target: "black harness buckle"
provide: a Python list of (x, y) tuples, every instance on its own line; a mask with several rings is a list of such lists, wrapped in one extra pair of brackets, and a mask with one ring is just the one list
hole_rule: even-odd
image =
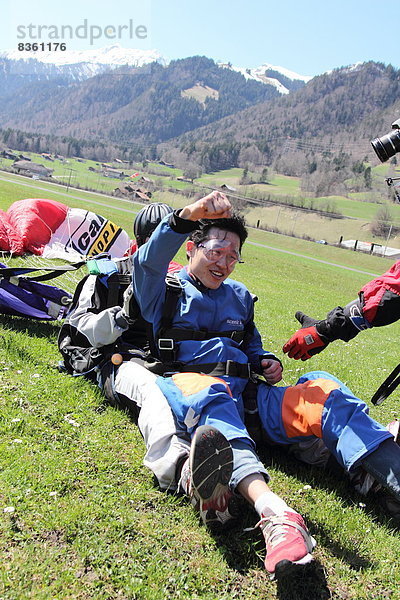
[(252, 375), (250, 363), (240, 364), (236, 363), (236, 362), (231, 360), (227, 360), (226, 363), (225, 375), (229, 376), (246, 378), (251, 380)]

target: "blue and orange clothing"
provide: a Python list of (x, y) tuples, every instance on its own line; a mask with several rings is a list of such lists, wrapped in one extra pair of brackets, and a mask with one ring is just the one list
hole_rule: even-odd
[(329, 373), (321, 371), (312, 371), (302, 376), (294, 386), (282, 387), (259, 385), (257, 398), (259, 412), (263, 428), (269, 440), (274, 443), (287, 445), (313, 437), (321, 438), (336, 460), (348, 471), (355, 467), (359, 461), (375, 450), (386, 439), (393, 438), (385, 427), (370, 417), (368, 413), (368, 406), (354, 395), (341, 381)]
[[(178, 274), (182, 289), (172, 327), (199, 331), (203, 330), (217, 332), (242, 331), (253, 321), (254, 303), (252, 295), (243, 284), (228, 278), (215, 290), (206, 288), (192, 277), (184, 267)], [(165, 297), (165, 278), (168, 264), (187, 237), (188, 232), (182, 233), (175, 231), (170, 224), (170, 216), (166, 216), (158, 226), (148, 242), (141, 247), (133, 258), (133, 280), (135, 292), (143, 317), (153, 324), (155, 336), (159, 329)], [(185, 370), (190, 371), (190, 365), (196, 365), (232, 361), (244, 365), (249, 363), (255, 372), (261, 372), (260, 359), (266, 357), (277, 358), (262, 348), (261, 337), (256, 327), (252, 326), (251, 331), (245, 342), (241, 343), (227, 337), (218, 336), (202, 341), (186, 340), (177, 342), (177, 360), (184, 365)], [(231, 423), (221, 430), (228, 439), (244, 437), (250, 445), (254, 445), (243, 424), (244, 414), (242, 395), (247, 379), (224, 375), (223, 380), (228, 384), (231, 396), (229, 401), (236, 406), (235, 410), (240, 418), (240, 427), (235, 426)], [(200, 394), (203, 398), (200, 403), (206, 402), (210, 411), (212, 404), (207, 396), (209, 392), (205, 391)], [(167, 380), (164, 384), (170, 391), (172, 383)], [(185, 226), (183, 220), (178, 218), (179, 226)], [(178, 412), (177, 401), (172, 409)], [(188, 221), (187, 225), (193, 229), (193, 223)]]
[[(289, 444), (312, 437), (320, 437), (338, 461), (349, 471), (357, 462), (378, 447), (382, 441), (392, 436), (384, 427), (369, 417), (367, 406), (357, 398), (337, 379), (327, 373), (315, 372), (306, 374), (295, 386), (278, 387), (262, 382), (258, 385), (258, 408), (265, 434), (274, 443)], [(167, 398), (180, 425), (192, 433), (197, 425), (206, 424), (214, 425), (230, 440), (241, 440), (252, 446), (251, 439), (244, 425), (243, 394), (247, 379), (237, 377), (213, 377), (197, 373), (190, 373), (190, 365), (231, 361), (244, 364), (248, 362), (256, 373), (261, 373), (260, 359), (267, 356), (277, 358), (263, 350), (259, 331), (254, 326), (251, 336), (242, 344), (223, 336), (201, 341), (188, 340), (177, 342), (177, 358), (189, 373), (180, 373), (168, 378), (159, 378), (157, 383)], [(173, 327), (192, 330), (225, 331), (243, 330), (253, 319), (253, 298), (244, 285), (228, 278), (215, 290), (208, 289), (193, 279), (185, 268), (178, 273), (183, 291), (178, 301)], [(144, 318), (153, 324), (155, 334), (159, 330), (165, 296), (165, 277), (169, 262), (185, 240), (193, 224), (173, 216), (166, 217), (157, 228), (148, 242), (141, 247), (134, 257), (133, 281), (136, 295)]]

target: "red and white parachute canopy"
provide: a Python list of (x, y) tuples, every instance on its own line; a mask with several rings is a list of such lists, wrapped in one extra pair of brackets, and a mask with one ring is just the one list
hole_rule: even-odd
[(76, 208), (70, 208), (63, 204), (53, 200), (43, 199), (27, 199), (14, 202), (6, 212), (0, 210), (0, 250), (17, 255), (21, 255), (26, 252), (37, 254), (47, 258), (59, 258), (70, 261), (78, 260), (104, 252), (114, 258), (123, 257), (131, 245), (128, 233), (106, 218), (92, 212)]

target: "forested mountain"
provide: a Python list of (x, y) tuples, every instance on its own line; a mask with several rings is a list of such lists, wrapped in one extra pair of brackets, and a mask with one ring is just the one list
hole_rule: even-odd
[(390, 130), (390, 124), (400, 116), (400, 71), (380, 63), (369, 62), (361, 65), (337, 69), (332, 72), (315, 77), (300, 90), (270, 102), (264, 102), (185, 135), (159, 148), (169, 161), (179, 153), (183, 155), (189, 155), (192, 161), (200, 165), (206, 170), (237, 166), (240, 162), (240, 155), (246, 152), (252, 163), (268, 164), (279, 159), (289, 161), (296, 152), (306, 156), (311, 164), (315, 153), (347, 153), (360, 160), (369, 150), (369, 140)]
[(29, 131), (122, 142), (126, 141), (148, 145), (176, 137), (187, 131), (206, 125), (255, 104), (276, 98), (280, 95), (274, 86), (247, 79), (241, 74), (231, 69), (219, 67), (213, 60), (198, 56), (174, 61), (165, 66), (154, 62), (139, 69), (127, 67), (74, 83), (66, 82), (62, 79), (29, 83), (2, 98), (0, 105), (0, 118), (3, 126)]
[[(60, 79), (30, 82), (0, 99), (0, 121), (4, 130), (0, 138), (3, 143), (37, 151), (47, 150), (104, 160), (118, 154), (132, 160), (161, 158), (183, 168), (190, 164), (198, 170), (209, 171), (237, 166), (273, 165), (277, 171), (291, 175), (301, 175), (324, 169), (338, 170), (364, 158), (372, 151), (368, 141), (389, 131), (391, 122), (400, 117), (400, 71), (380, 63), (370, 62), (349, 67), (343, 67), (316, 77), (305, 83), (306, 79), (292, 82), (293, 91), (282, 97), (273, 85), (264, 84), (253, 78), (260, 73), (247, 69), (240, 71), (230, 65), (222, 66), (203, 56), (173, 61), (167, 66), (155, 62), (138, 69), (129, 66), (73, 83)], [(265, 66), (261, 70), (264, 77), (280, 76), (280, 86), (285, 84), (284, 75)]]

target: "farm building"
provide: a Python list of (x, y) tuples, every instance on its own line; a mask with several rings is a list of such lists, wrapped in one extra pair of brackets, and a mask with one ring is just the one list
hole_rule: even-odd
[(31, 161), (19, 160), (13, 163), (12, 167), (17, 173), (21, 173), (27, 175), (35, 175), (41, 177), (51, 177), (53, 170), (48, 168), (43, 165), (35, 163)]
[(116, 169), (112, 168), (105, 168), (103, 172), (104, 177), (118, 178), (122, 179), (122, 178), (126, 177), (125, 173)]
[(128, 198), (132, 200), (137, 199), (147, 202), (151, 200), (152, 193), (144, 188), (138, 187), (131, 184), (122, 184), (113, 190), (113, 195), (122, 198)]
[(222, 184), (220, 187), (221, 190), (228, 192), (235, 192), (237, 191), (236, 188), (233, 187), (226, 184)]
[(1, 156), (4, 158), (14, 160), (18, 160), (18, 157), (13, 151), (5, 149), (1, 151)]

